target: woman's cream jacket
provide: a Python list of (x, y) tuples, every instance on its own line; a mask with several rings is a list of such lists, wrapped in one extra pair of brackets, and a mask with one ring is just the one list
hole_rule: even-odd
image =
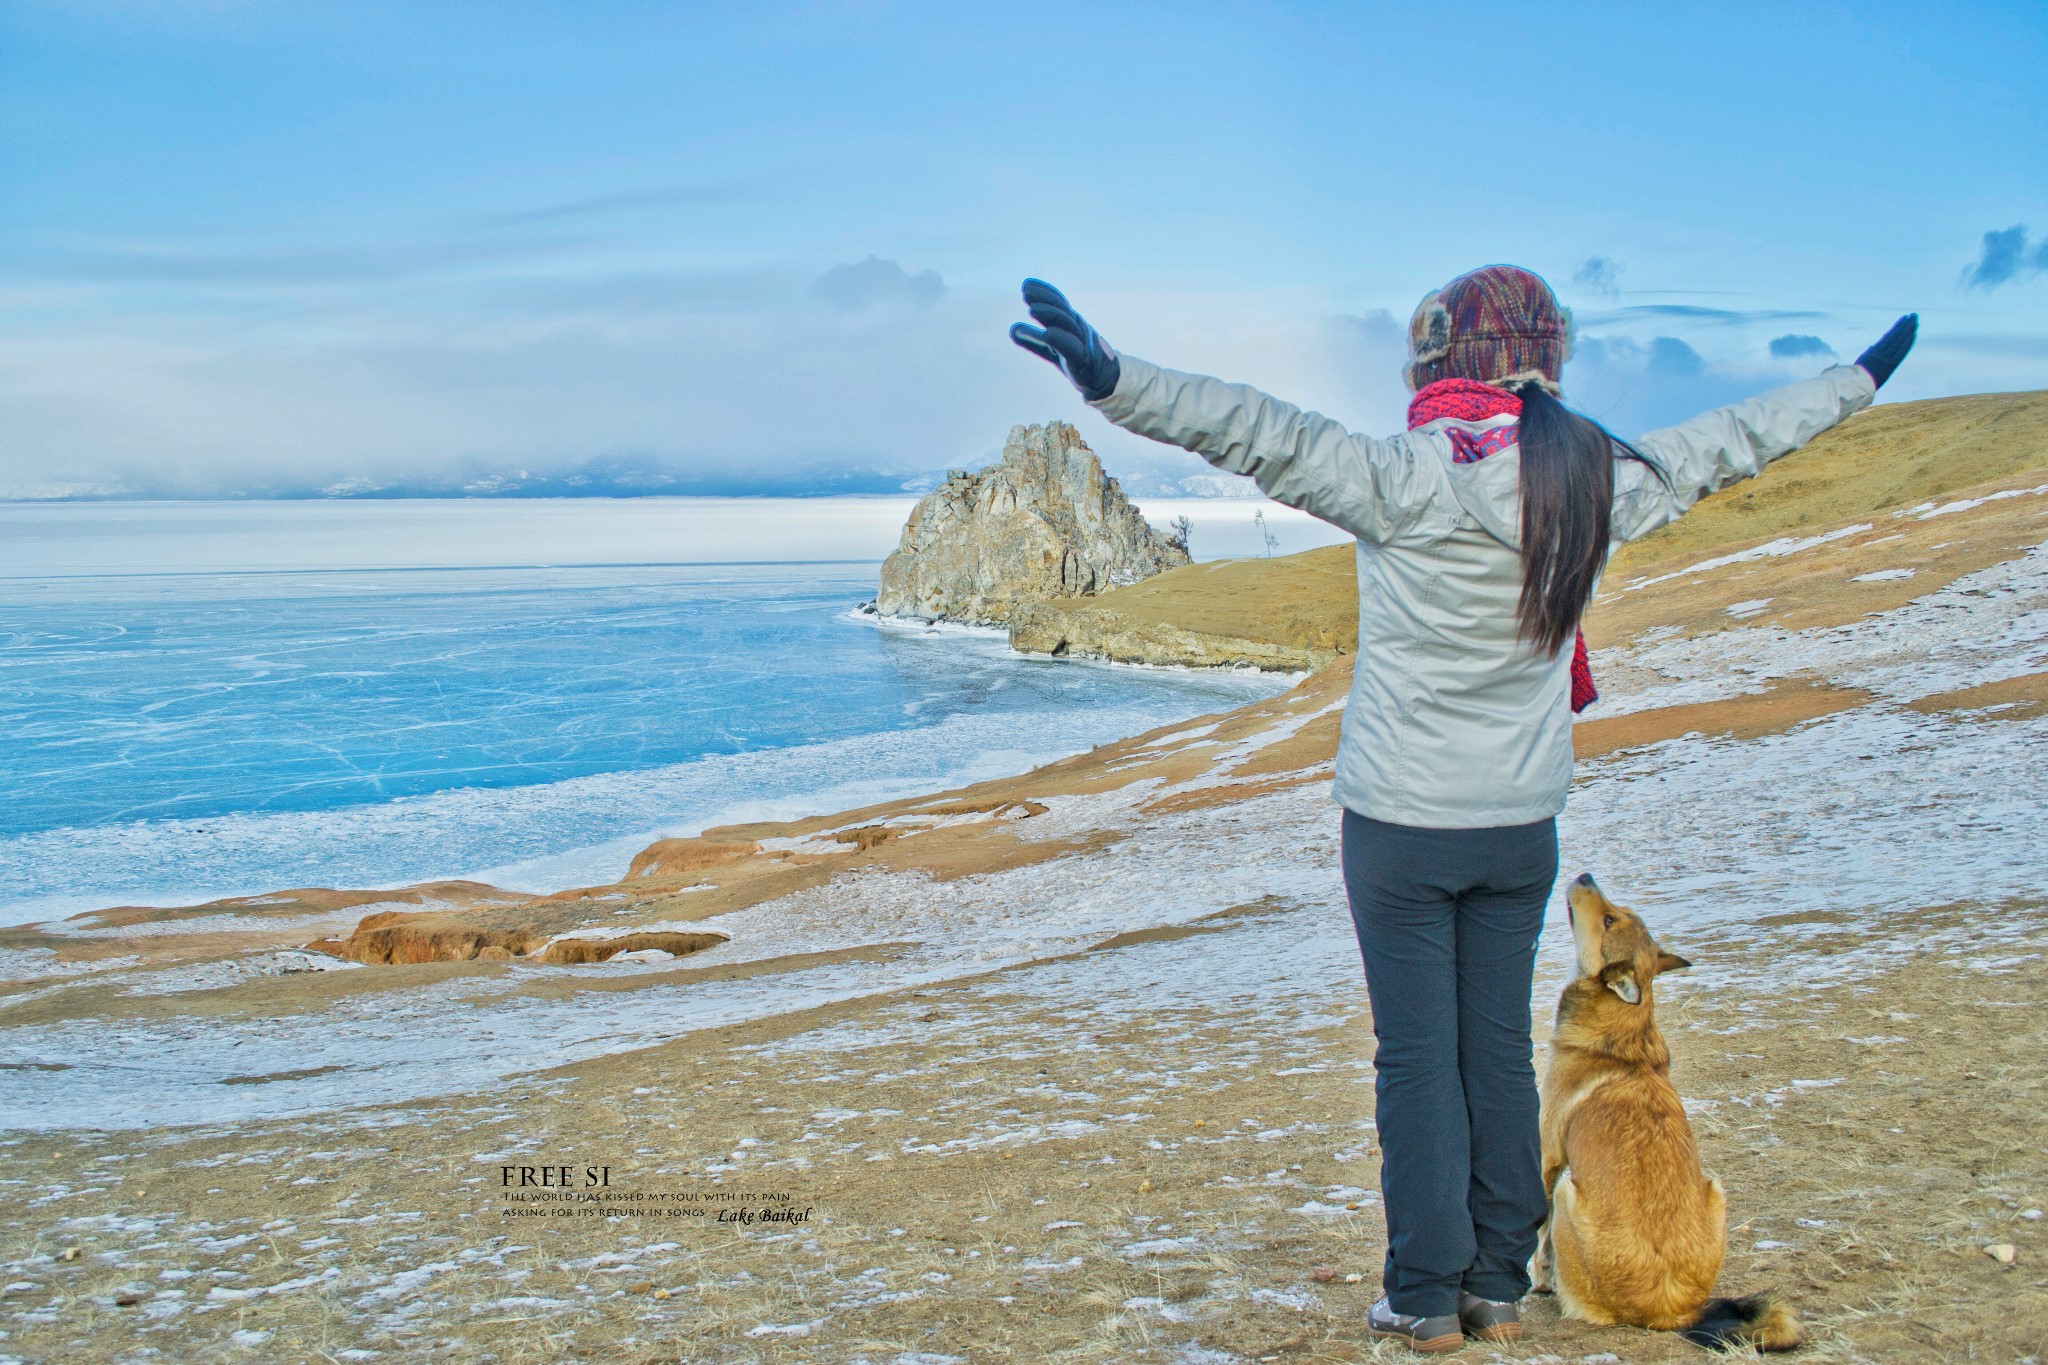
[[(1385, 439), (1363, 437), (1248, 386), (1165, 369), (1121, 353), (1118, 385), (1094, 406), (1119, 427), (1198, 452), (1220, 469), (1250, 476), (1270, 496), (1355, 535), (1359, 601), (1359, 643), (1354, 680), (1343, 718), (1333, 794), (1341, 805), (1370, 818), (1409, 826), (1470, 828), (1524, 824), (1555, 816), (1564, 806), (1572, 768), (1569, 648), (1547, 657), (1519, 639), (1519, 447), (1511, 445), (1477, 463), (1453, 464), (1448, 427), (1479, 431), (1516, 421), (1511, 415), (1474, 423), (1445, 418)], [(1841, 364), (1811, 378), (1642, 436), (1633, 443), (1656, 467), (1617, 455), (1612, 535), (1619, 544), (1679, 518), (1702, 496), (1748, 476), (1871, 403), (1875, 386), (1861, 367)]]

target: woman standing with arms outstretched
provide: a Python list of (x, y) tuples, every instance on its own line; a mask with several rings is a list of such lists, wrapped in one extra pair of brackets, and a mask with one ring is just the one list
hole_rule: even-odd
[(1364, 437), (1247, 386), (1165, 369), (1111, 349), (1055, 288), (1029, 279), (1023, 295), (1036, 324), (1011, 328), (1016, 343), (1058, 366), (1091, 405), (1120, 427), (1187, 449), (1357, 537), (1360, 645), (1344, 714), (1333, 794), (1341, 806), (1341, 864), (1364, 967), (1376, 1039), (1376, 1106), (1388, 1240), (1383, 1297), (1369, 1310), (1367, 1330), (1429, 1351), (1456, 1350), (1467, 1336), (1512, 1340), (1545, 1207), (1530, 1019), (1534, 955), (1558, 860), (1555, 824), (1570, 785), (1572, 705), (1592, 695), (1576, 633), (1612, 545), (1643, 535), (1866, 406), (1913, 344), (1918, 316), (1908, 314), (1855, 362), (1625, 443), (1561, 403), (1560, 375), (1570, 347), (1570, 316), (1536, 274), (1491, 265), (1461, 276), (1422, 301), (1409, 328), (1409, 431), (1384, 439)]

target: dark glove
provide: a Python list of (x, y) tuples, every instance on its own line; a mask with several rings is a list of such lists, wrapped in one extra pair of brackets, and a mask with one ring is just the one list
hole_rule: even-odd
[(1899, 319), (1886, 334), (1858, 357), (1856, 363), (1870, 375), (1875, 386), (1881, 388), (1914, 344), (1917, 332), (1918, 314), (1908, 314)]
[(1038, 279), (1025, 279), (1021, 290), (1031, 316), (1042, 326), (1014, 323), (1009, 334), (1016, 344), (1057, 366), (1089, 402), (1099, 401), (1115, 390), (1121, 368), (1115, 352), (1078, 314), (1058, 289)]

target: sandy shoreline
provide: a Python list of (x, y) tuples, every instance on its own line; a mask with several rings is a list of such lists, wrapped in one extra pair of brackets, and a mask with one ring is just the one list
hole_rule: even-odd
[[(619, 884), (532, 898), (456, 883), (397, 893), (292, 892), (176, 911), (106, 912), (0, 934), (0, 1089), (41, 1128), (1, 1138), (15, 1210), (0, 1247), (10, 1283), (0, 1354), (110, 1360), (153, 1346), (169, 1358), (813, 1361), (1372, 1359), (1356, 1328), (1378, 1278), (1369, 1022), (1337, 870), (1329, 775), (1349, 661), (1341, 659), (1277, 697), (963, 789), (809, 819), (727, 827), (650, 847)], [(2035, 1135), (2044, 1065), (2048, 697), (2048, 449), (2034, 463), (1946, 495), (1701, 543), (1618, 567), (1590, 626), (1604, 701), (1579, 724), (1580, 775), (1561, 827), (1569, 869), (1588, 868), (1700, 968), (1660, 986), (1660, 1012), (1704, 1152), (1731, 1192), (1729, 1290), (1782, 1286), (1817, 1330), (1814, 1360), (2014, 1359), (2048, 1349), (2048, 1153)], [(592, 965), (404, 960), (521, 940), (525, 950), (623, 935), (701, 935), (716, 944), (672, 959)], [(1500, 1359), (1689, 1359), (1669, 1337), (1562, 1325), (1539, 1303), (1532, 1337)], [(614, 1201), (539, 1202), (499, 1183), (504, 1166), (607, 1167)], [(378, 965), (260, 970), (312, 941)], [(1554, 999), (1566, 953), (1556, 924), (1542, 947), (1539, 1008)]]

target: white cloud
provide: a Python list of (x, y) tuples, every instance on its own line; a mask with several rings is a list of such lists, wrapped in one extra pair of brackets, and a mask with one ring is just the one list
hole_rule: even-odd
[(1054, 415), (1058, 399), (1008, 346), (1006, 303), (952, 297), (892, 265), (917, 303), (910, 326), (895, 307), (817, 308), (806, 294), (811, 272), (780, 267), (578, 275), (572, 271), (333, 293), (285, 284), (265, 295), (261, 318), (219, 302), (102, 311), (85, 295), (61, 330), (0, 327), (0, 494), (83, 486), (188, 495), (322, 488), (354, 479), (389, 485), (460, 473), (567, 470), (604, 457), (702, 473), (834, 464), (915, 471), (944, 465), (1001, 439), (1010, 421)]
[(1595, 256), (1587, 259), (1575, 269), (1571, 278), (1574, 284), (1589, 291), (1612, 297), (1618, 294), (1618, 280), (1623, 267), (1619, 262), (1606, 257)]
[[(849, 469), (914, 475), (993, 459), (1012, 423), (1072, 420), (1112, 470), (1153, 491), (1211, 473), (1201, 457), (1121, 432), (1088, 409), (1055, 370), (1011, 345), (1005, 329), (1023, 314), (1015, 293), (950, 290), (937, 272), (874, 256), (825, 270), (817, 259), (679, 263), (650, 248), (587, 255), (570, 244), (530, 255), (434, 261), (399, 244), (390, 255), (250, 247), (251, 270), (231, 271), (225, 249), (177, 259), (169, 278), (80, 279), (40, 273), (0, 291), (0, 497), (115, 492), (194, 496), (374, 488), (485, 486), (523, 472), (529, 482), (584, 477), (649, 488), (678, 477), (731, 485), (828, 487)], [(1075, 304), (1121, 349), (1170, 366), (1252, 384), (1364, 433), (1387, 434), (1404, 426), (1405, 311), (1335, 312), (1314, 295), (1264, 292), (1141, 294), (1075, 290)], [(1825, 354), (1771, 355), (1769, 338), (1814, 313), (1643, 305), (1588, 315), (1565, 379), (1567, 402), (1629, 436), (1817, 371)], [(1930, 311), (1920, 347), (1884, 392), (1887, 399), (2040, 384), (2040, 338), (1950, 335)], [(1851, 354), (1857, 331), (1829, 324), (1827, 342)], [(115, 250), (122, 261), (165, 258)]]
[(811, 287), (811, 296), (842, 310), (859, 311), (887, 304), (932, 305), (945, 296), (946, 288), (939, 274), (931, 269), (911, 274), (895, 261), (871, 255), (862, 261), (837, 265), (818, 278)]

